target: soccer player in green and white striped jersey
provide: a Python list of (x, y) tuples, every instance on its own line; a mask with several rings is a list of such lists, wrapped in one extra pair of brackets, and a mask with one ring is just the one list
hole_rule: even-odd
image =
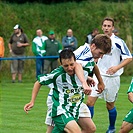
[[(78, 120), (79, 116), (79, 110), (80, 106), (84, 99), (84, 93), (89, 94), (90, 94), (91, 90), (91, 88), (89, 89), (84, 89), (83, 90), (82, 85), (75, 73), (74, 69), (76, 64), (76, 59), (74, 54), (71, 50), (67, 49), (64, 49), (60, 54), (60, 61), (62, 65), (62, 66), (58, 68), (54, 71), (49, 74), (45, 74), (45, 75), (39, 77), (34, 86), (32, 94), (31, 102), (25, 105), (24, 109), (26, 112), (34, 105), (35, 99), (39, 90), (42, 84), (43, 85), (47, 85), (51, 88), (53, 88), (52, 103), (52, 119), (54, 120), (55, 126), (52, 132), (55, 133), (60, 133), (65, 131), (68, 132), (72, 132), (81, 133), (81, 131), (77, 123), (75, 122)], [(84, 70), (85, 79), (87, 80), (88, 75), (90, 71), (91, 71), (89, 67), (86, 66)]]
[[(78, 119), (79, 109), (79, 105), (81, 104), (84, 97), (83, 93), (82, 84), (76, 75), (74, 74), (75, 70), (75, 62), (74, 64), (70, 61), (66, 59), (65, 58), (65, 62), (64, 62), (61, 60), (60, 59), (63, 69), (61, 67), (56, 69), (50, 74), (45, 75), (40, 77), (39, 80), (39, 82), (37, 81), (34, 86), (32, 95), (32, 99), (31, 102), (25, 105), (24, 109), (27, 113), (34, 104), (35, 100), (35, 99), (40, 88), (42, 84), (48, 85), (51, 88), (57, 88), (52, 90), (54, 90), (54, 95), (52, 95), (52, 100), (56, 102), (52, 104), (54, 105), (52, 116), (55, 115), (55, 116), (65, 112), (65, 113), (66, 114), (62, 116), (69, 116), (68, 119), (68, 120), (72, 120), (74, 118), (75, 120)], [(110, 38), (104, 35), (99, 35), (96, 40), (96, 41), (92, 42), (95, 43), (91, 45), (91, 50), (89, 50), (89, 46), (86, 54), (90, 55), (88, 53), (88, 52), (92, 52), (93, 53), (93, 57), (97, 58), (101, 56), (105, 53), (110, 52), (107, 50), (111, 49), (111, 43)], [(93, 60), (93, 63), (90, 63), (90, 61), (85, 60), (83, 61), (85, 62), (81, 63), (84, 68), (85, 66), (84, 71), (85, 77), (91, 72), (95, 64)], [(60, 130), (64, 131), (69, 132), (69, 129), (71, 133), (73, 130), (77, 133), (78, 128), (79, 127), (75, 126), (74, 130), (72, 124), (67, 121), (65, 122), (69, 124), (57, 126), (61, 128)], [(58, 81), (59, 79), (58, 86), (52, 87), (58, 82), (54, 83), (57, 77)], [(87, 88), (84, 92), (85, 94), (89, 94), (91, 90), (89, 89), (88, 91)], [(72, 111), (70, 114), (72, 113), (72, 118), (71, 115), (67, 114), (66, 113), (69, 108), (70, 111)], [(61, 75), (64, 73), (64, 71), (67, 78), (63, 78), (63, 76), (60, 77), (60, 73)], [(60, 120), (58, 122), (59, 116), (57, 120), (57, 121), (53, 118), (56, 125), (59, 125), (57, 123), (62, 120)], [(53, 132), (55, 132), (59, 131), (59, 129), (56, 127)], [(65, 56), (70, 54), (70, 52), (69, 52), (62, 58), (67, 57), (68, 59), (68, 56)], [(72, 103), (70, 105), (64, 106), (64, 105), (68, 103)], [(63, 87), (63, 88), (58, 90), (58, 87)], [(62, 81), (65, 81), (65, 84), (62, 84)], [(55, 113), (54, 111), (57, 110), (59, 111)], [(57, 102), (57, 99), (61, 101), (59, 102)], [(104, 47), (103, 46), (103, 45), (108, 45)], [(82, 124), (81, 127), (86, 125), (84, 125)], [(61, 93), (56, 93), (60, 91)], [(108, 40), (106, 43), (106, 39)], [(105, 47), (107, 48), (105, 51)], [(54, 74), (56, 75), (54, 78)], [(82, 120), (80, 121), (83, 123)], [(64, 95), (63, 93), (65, 93), (65, 95)], [(65, 97), (66, 96), (67, 96), (66, 99)], [(64, 98), (65, 98), (65, 100), (63, 100)], [(65, 120), (67, 120), (66, 117)], [(85, 122), (88, 123), (88, 121)], [(76, 78), (71, 78), (74, 77)], [(44, 82), (47, 81), (49, 82)], [(39, 83), (40, 81), (40, 85)], [(60, 99), (61, 96), (61, 100)]]
[[(133, 131), (133, 107), (127, 114), (123, 120), (123, 122), (120, 130), (119, 133), (129, 133), (132, 129)], [(129, 88), (127, 92), (128, 94), (128, 98), (131, 103), (133, 103), (133, 76), (131, 82), (131, 83)]]

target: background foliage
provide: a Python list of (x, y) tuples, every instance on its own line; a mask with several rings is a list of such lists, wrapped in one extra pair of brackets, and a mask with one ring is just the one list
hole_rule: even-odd
[[(93, 0), (0, 0), (3, 1), (13, 3), (17, 3), (22, 4), (23, 3), (30, 2), (28, 3), (37, 2), (47, 4), (61, 3), (68, 2), (76, 2), (89, 1), (91, 2)], [(113, 2), (126, 2), (131, 0), (102, 0), (100, 1)], [(94, 1), (98, 1), (100, 0), (96, 0)]]
[[(132, 53), (132, 44), (133, 28), (132, 30), (133, 24), (133, 18), (132, 20), (133, 12), (133, 2), (131, 1), (121, 2), (123, 1), (117, 2), (119, 1), (115, 2), (109, 1), (107, 2), (99, 0), (94, 1), (86, 0), (85, 1), (75, 2), (70, 2), (54, 4), (46, 5), (48, 4), (36, 3), (15, 4), (4, 2), (0, 2), (0, 19), (1, 17), (0, 26), (0, 36), (4, 37), (5, 43), (5, 57), (9, 57), (10, 56), (8, 46), (7, 47), (8, 43), (10, 37), (13, 32), (13, 28), (16, 23), (20, 24), (24, 31), (27, 35), (31, 44), (32, 40), (35, 36), (35, 32), (37, 28), (41, 28), (44, 32), (44, 34), (48, 36), (48, 31), (52, 29), (53, 30), (54, 30), (56, 34), (56, 38), (60, 41), (61, 41), (63, 36), (66, 35), (66, 31), (68, 28), (72, 28), (74, 32), (74, 35), (77, 37), (78, 41), (78, 46), (83, 45), (87, 34), (92, 31), (93, 28), (98, 28), (102, 34), (101, 25), (101, 21), (102, 21), (104, 17), (108, 16), (114, 18), (115, 22), (115, 26), (119, 31), (119, 36), (123, 39), (124, 39)], [(35, 64), (34, 60), (27, 60), (25, 69), (26, 73), (25, 74), (33, 76), (35, 75)], [(9, 75), (10, 71), (10, 61), (3, 61), (3, 75)], [(133, 73), (132, 68), (132, 64), (130, 64), (126, 69), (125, 73), (126, 75), (130, 75)], [(27, 49), (26, 55), (31, 56), (29, 55), (33, 55), (31, 50), (31, 46), (30, 45)]]

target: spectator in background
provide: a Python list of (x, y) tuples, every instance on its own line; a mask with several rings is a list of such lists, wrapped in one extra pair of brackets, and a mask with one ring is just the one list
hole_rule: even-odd
[[(23, 57), (25, 56), (25, 47), (28, 46), (29, 46), (28, 40), (26, 34), (25, 35), (22, 29), (19, 24), (18, 24), (14, 26), (14, 32), (9, 41), (8, 48), (9, 46), (10, 55), (11, 53), (12, 58)], [(22, 80), (22, 74), (24, 67), (24, 60), (22, 59), (13, 59), (11, 63), (11, 67), (12, 79), (12, 83), (15, 83), (16, 77), (17, 73), (18, 75), (18, 82), (20, 82), (21, 84)]]
[(36, 79), (37, 77), (37, 76), (43, 73), (44, 73), (44, 59), (43, 58), (39, 58), (39, 57), (43, 57), (45, 52), (44, 47), (44, 41), (48, 39), (48, 37), (44, 36), (43, 37), (43, 33), (41, 29), (37, 29), (36, 31), (36, 35), (38, 35), (33, 39), (32, 44), (32, 51), (37, 58), (36, 59)]
[[(4, 44), (4, 40), (0, 35), (0, 58), (4, 57), (4, 50), (5, 52)], [(2, 63), (0, 59), (0, 71), (2, 67)]]
[[(54, 31), (51, 30), (49, 33), (49, 37), (44, 43), (44, 48), (45, 52), (44, 55), (49, 56), (58, 56), (59, 54), (62, 50), (62, 45), (59, 41), (55, 39), (55, 35)], [(45, 59), (44, 72), (44, 74), (49, 73), (49, 68), (50, 70), (51, 71), (58, 67), (58, 59), (56, 58), (51, 58), (53, 59), (47, 58), (49, 59)]]
[(86, 43), (91, 44), (93, 38), (98, 34), (99, 34), (99, 30), (96, 28), (94, 29), (93, 30), (93, 31), (87, 35), (86, 39)]
[(69, 48), (73, 51), (77, 49), (78, 45), (78, 43), (76, 37), (73, 36), (73, 32), (72, 29), (68, 29), (67, 31), (67, 35), (63, 37), (62, 42), (64, 48)]
[(117, 37), (119, 34), (119, 33), (117, 29), (115, 29), (112, 31)]

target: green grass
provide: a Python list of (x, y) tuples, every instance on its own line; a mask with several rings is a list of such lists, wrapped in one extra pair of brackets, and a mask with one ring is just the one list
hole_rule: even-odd
[[(30, 101), (32, 89), (34, 82), (35, 81), (30, 80), (26, 80), (22, 83), (12, 83), (11, 84), (9, 80), (2, 80), (1, 83), (0, 91), (1, 95), (0, 109), (1, 109), (0, 113), (1, 117), (0, 122), (2, 128), (1, 129), (1, 133), (45, 133), (46, 129), (46, 125), (44, 123), (45, 118), (47, 109), (46, 102), (47, 95), (49, 91), (48, 87), (42, 86), (42, 87), (38, 95), (34, 108), (27, 114), (23, 111), (23, 108), (26, 103)], [(121, 83), (121, 87), (119, 93), (118, 99), (116, 103), (117, 111), (118, 111), (118, 115), (116, 123), (116, 127), (117, 131), (116, 131), (117, 133), (121, 125), (122, 121), (123, 118), (129, 109), (132, 108), (132, 104), (127, 100), (127, 97), (126, 92), (129, 86), (131, 79), (131, 77), (122, 77)], [(104, 133), (106, 130), (108, 126), (108, 115), (107, 111), (105, 107), (105, 103), (102, 99), (98, 99), (95, 106), (95, 114), (93, 119), (97, 127), (97, 129), (96, 133)]]

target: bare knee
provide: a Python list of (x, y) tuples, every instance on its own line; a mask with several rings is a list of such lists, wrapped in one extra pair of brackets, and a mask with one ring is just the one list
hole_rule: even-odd
[(77, 123), (75, 123), (77, 122), (73, 120), (69, 122), (68, 122), (64, 129), (65, 132), (70, 133), (76, 133), (74, 132), (78, 133), (81, 133), (81, 131)]
[(106, 107), (109, 111), (110, 110), (114, 108), (114, 102), (106, 102)]
[(82, 133), (95, 133), (96, 131), (96, 126), (93, 126), (87, 129), (82, 129)]
[(87, 100), (87, 104), (86, 102), (87, 106), (94, 106), (95, 103), (97, 99), (97, 97), (94, 97), (88, 96)]

